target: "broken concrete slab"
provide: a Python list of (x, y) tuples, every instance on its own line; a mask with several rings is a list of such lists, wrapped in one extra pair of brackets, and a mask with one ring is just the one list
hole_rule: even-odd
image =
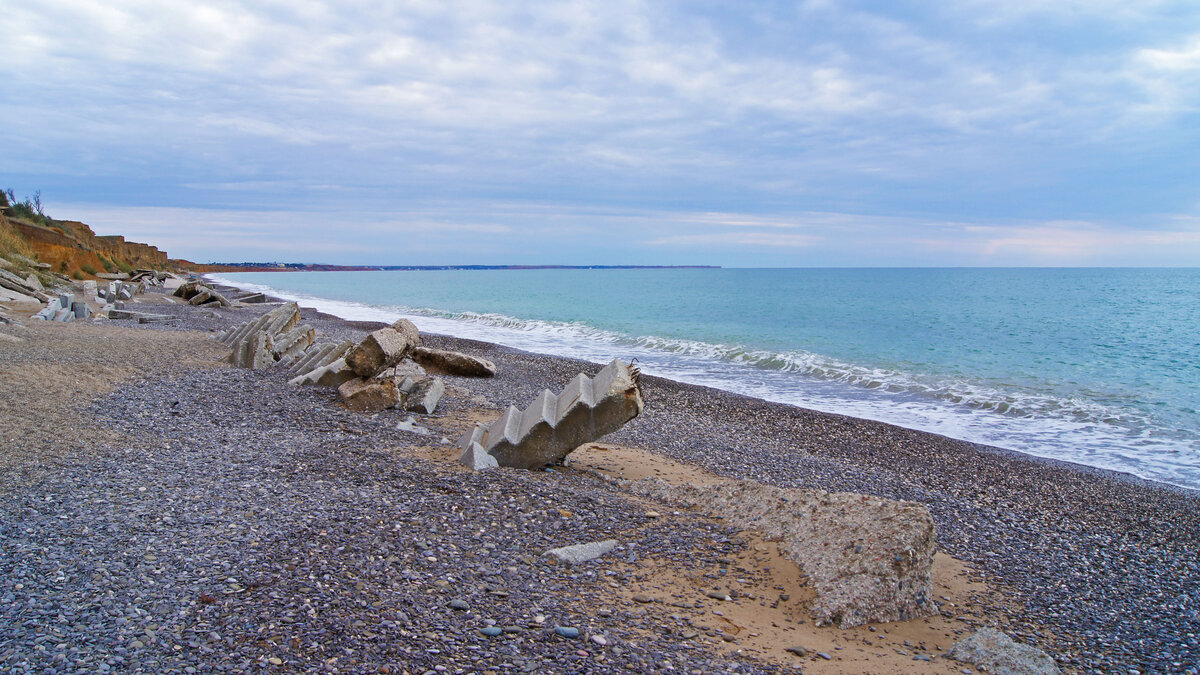
[(946, 656), (957, 661), (974, 665), (996, 675), (1058, 675), (1060, 671), (1053, 659), (1043, 651), (1034, 647), (1016, 642), (1003, 632), (990, 628), (981, 628), (974, 634), (957, 642), (946, 652)]
[(41, 291), (45, 290), (43, 286), (38, 278), (35, 274), (30, 273), (25, 279), (25, 283), (32, 289), (37, 291)]
[(40, 302), (49, 302), (52, 297), (41, 290), (30, 287), (23, 278), (5, 270), (0, 270), (0, 286), (10, 291), (34, 297)]
[(85, 302), (75, 301), (71, 303), (71, 310), (75, 316), (76, 319), (87, 319), (91, 314), (90, 308)]
[(327, 364), (302, 375), (298, 376), (289, 381), (289, 384), (300, 386), (306, 385), (333, 386), (337, 387), (346, 382), (357, 377), (353, 369), (349, 367), (344, 358), (339, 358)]
[[(218, 340), (232, 349), (228, 362), (241, 367), (259, 369), (269, 367), (285, 358), (293, 356), (307, 349), (316, 335), (312, 327), (298, 325), (301, 317), (298, 305), (294, 303), (286, 303), (252, 320), (234, 327), (217, 335)], [(192, 297), (202, 297), (198, 294)]]
[(372, 377), (400, 362), (419, 342), (419, 336), (415, 327), (409, 322), (403, 319), (390, 326), (374, 331), (367, 336), (346, 355), (346, 361), (360, 377)]
[(560, 562), (573, 565), (594, 560), (610, 552), (617, 547), (618, 542), (612, 539), (601, 541), (562, 547), (546, 551), (544, 555), (555, 559)]
[(402, 378), (393, 378), (392, 381), (397, 383), (397, 388), (406, 395), (404, 409), (410, 412), (417, 412), (428, 415), (433, 413), (445, 392), (444, 382), (439, 378), (427, 376), (421, 377), (413, 377), (407, 376)]
[(781, 488), (750, 481), (730, 481), (710, 486), (672, 485), (655, 478), (625, 483), (636, 494), (696, 509), (742, 528), (757, 530), (766, 538), (778, 541), (782, 554), (797, 563), (812, 582), (817, 594), (812, 610), (815, 620), (847, 628), (874, 622), (900, 621), (932, 615), (937, 611), (932, 599), (932, 567), (936, 537), (932, 518), (925, 505), (858, 494)]
[(524, 412), (512, 406), (490, 425), (479, 425), (464, 435), (458, 445), (465, 450), (473, 443), (478, 443), (503, 466), (532, 469), (559, 462), (580, 445), (617, 430), (642, 412), (644, 404), (638, 383), (639, 373), (635, 367), (615, 359), (592, 378), (581, 373), (569, 383), (558, 396), (545, 389)]
[(413, 359), (425, 368), (440, 374), (469, 377), (494, 377), (496, 373), (496, 367), (491, 361), (458, 352), (418, 347), (413, 350)]
[(460, 463), (475, 471), (479, 471), (491, 469), (499, 468), (499, 465), (494, 457), (490, 455), (477, 443), (471, 443), (464, 451), (459, 459)]
[(360, 378), (355, 378), (342, 383), (338, 388), (339, 395), (348, 409), (359, 411), (378, 411), (396, 407), (399, 402), (401, 395), (392, 380), (379, 380)]

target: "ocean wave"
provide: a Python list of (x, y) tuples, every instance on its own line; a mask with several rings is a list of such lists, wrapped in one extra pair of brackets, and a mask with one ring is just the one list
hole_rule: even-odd
[[(1010, 387), (1005, 389), (979, 382), (854, 364), (808, 351), (774, 352), (733, 345), (651, 335), (634, 336), (600, 328), (581, 322), (559, 322), (515, 317), (503, 314), (393, 305), (381, 307), (345, 301), (335, 314), (362, 318), (377, 318), (390, 321), (401, 316), (424, 317), (543, 337), (538, 343), (552, 342), (567, 346), (578, 346), (584, 343), (607, 345), (614, 351), (634, 354), (645, 360), (647, 356), (674, 357), (687, 361), (718, 362), (757, 370), (796, 375), (845, 385), (870, 392), (928, 399), (1012, 418), (1038, 419), (1048, 417), (1060, 418), (1079, 424), (1115, 425), (1134, 432), (1147, 428), (1149, 421), (1129, 412), (1077, 397), (1062, 397)], [(645, 370), (671, 378), (676, 366), (686, 368), (696, 364), (671, 363), (671, 359), (658, 358)], [(482, 336), (505, 344), (503, 332)], [(305, 297), (310, 302), (338, 302), (319, 298)]]

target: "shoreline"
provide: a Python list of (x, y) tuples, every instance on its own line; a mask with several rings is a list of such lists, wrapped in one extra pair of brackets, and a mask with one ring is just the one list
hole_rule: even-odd
[[(632, 351), (599, 343), (593, 344), (576, 336), (588, 362), (601, 363), (617, 352), (627, 360), (634, 355), (650, 363), (642, 368), (666, 379), (820, 413), (880, 423), (1047, 461), (1104, 471), (1200, 494), (1200, 485), (1189, 485), (1185, 476), (1173, 476), (1170, 462), (1160, 466), (1139, 458), (1136, 450), (1117, 437), (1098, 439), (1086, 433), (1076, 446), (1062, 440), (1062, 430), (1054, 430), (1055, 419), (1033, 421), (1002, 417), (994, 419), (954, 406), (940, 408), (941, 403), (877, 396), (853, 387), (847, 392), (823, 393), (829, 383), (818, 382), (811, 401), (805, 402), (804, 390), (792, 390), (787, 382), (772, 380), (758, 382), (757, 378), (779, 376), (769, 369), (764, 376), (752, 367), (743, 372), (725, 362), (715, 362), (715, 370), (700, 377), (693, 376), (692, 369), (708, 367), (706, 363), (659, 361), (653, 349), (646, 355), (635, 346)], [(248, 281), (249, 288), (280, 300), (293, 301), (315, 308), (322, 307), (334, 317), (360, 317), (345, 319), (388, 322), (402, 316), (420, 325), (436, 322), (435, 332), (458, 336), (454, 323), (462, 323), (462, 331), (479, 341), (495, 341), (513, 349), (569, 359), (573, 343), (559, 341), (563, 348), (553, 347), (554, 340), (526, 339), (524, 329), (511, 336), (502, 330), (494, 334), (472, 322), (461, 322), (434, 312), (431, 316), (328, 298), (313, 297), (302, 292), (282, 291)], [(215, 272), (217, 283), (238, 287), (237, 281)], [(1162, 457), (1173, 457), (1171, 448), (1159, 448)], [(529, 320), (535, 330), (541, 320)], [(748, 381), (759, 386), (741, 386)], [(505, 317), (519, 323), (526, 320)]]
[[(791, 487), (860, 492), (924, 503), (932, 510), (938, 530), (939, 548), (974, 565), (974, 578), (985, 579), (1018, 605), (1009, 608), (985, 594), (957, 620), (963, 626), (998, 625), (1020, 641), (1048, 647), (1068, 670), (1139, 668), (1144, 672), (1179, 672), (1200, 657), (1200, 644), (1186, 634), (1200, 632), (1196, 591), (1200, 584), (1200, 500), (1195, 495), (1112, 472), (1038, 458), (866, 420), (813, 411), (649, 376), (644, 379), (647, 412), (601, 443), (650, 450), (658, 456), (717, 474)], [(118, 418), (117, 428), (143, 428), (166, 437), (171, 461), (187, 443), (195, 443), (204, 457), (236, 475), (256, 467), (229, 464), (224, 455), (250, 452), (213, 442), (228, 434), (290, 457), (294, 447), (309, 448), (302, 457), (286, 461), (263, 454), (259, 461), (273, 466), (270, 480), (327, 463), (371, 492), (388, 487), (369, 477), (386, 475), (422, 495), (429, 491), (397, 473), (395, 446), (417, 448), (435, 441), (412, 439), (388, 426), (391, 416), (356, 415), (337, 408), (329, 391), (280, 389), (280, 376), (221, 368), (173, 380), (159, 366), (142, 391), (127, 386), (91, 407), (149, 410), (149, 417)], [(455, 414), (525, 404), (543, 388), (555, 389), (592, 364), (442, 335), (422, 334), (428, 346), (460, 349), (496, 361), (502, 372), (495, 380), (450, 381), (445, 411), (427, 423), (446, 425)], [(582, 475), (555, 471), (577, 495), (554, 491), (533, 472), (505, 472), (502, 479), (553, 503), (586, 498), (571, 510), (594, 510), (614, 497)], [(182, 317), (173, 325), (151, 324), (128, 330), (149, 337), (161, 331), (213, 331), (244, 320), (266, 308), (213, 312), (176, 304), (170, 309)], [(714, 524), (656, 523), (672, 534), (654, 535), (654, 546), (670, 546), (673, 538), (695, 546), (724, 546), (721, 534), (704, 545), (694, 534), (712, 535)], [(380, 324), (346, 321), (306, 309), (303, 318), (329, 337), (360, 336)], [(485, 496), (495, 483), (455, 471), (445, 474), (405, 464), (403, 470), (437, 485), (452, 486), (464, 481)], [(183, 395), (196, 388), (218, 415), (247, 421), (213, 427)], [(304, 435), (261, 417), (269, 411), (293, 408), (304, 401), (304, 409), (287, 417)], [(825, 672), (859, 644), (829, 661), (803, 659), (806, 672)], [(167, 393), (189, 407), (181, 419), (158, 402)], [(649, 608), (635, 606), (617, 616), (628, 622), (647, 621)], [(598, 532), (567, 519), (567, 531), (596, 540)], [(553, 597), (535, 604), (558, 604), (576, 591), (561, 588)], [(451, 530), (438, 526), (438, 536), (462, 546)], [(253, 490), (241, 510), (259, 510)], [(624, 523), (624, 511), (597, 510)], [(657, 638), (653, 649), (675, 649)], [(216, 381), (235, 390), (211, 390)], [(281, 446), (276, 434), (292, 440)], [(325, 496), (309, 496), (322, 505)]]

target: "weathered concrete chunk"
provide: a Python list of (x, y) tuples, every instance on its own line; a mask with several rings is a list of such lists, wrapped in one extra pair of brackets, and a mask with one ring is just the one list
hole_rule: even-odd
[(618, 542), (614, 540), (606, 540), (602, 541), (586, 543), (558, 548), (546, 551), (545, 555), (567, 564), (578, 564), (596, 559), (610, 552), (616, 548)]
[(394, 382), (399, 379), (397, 386), (406, 396), (404, 407), (408, 412), (417, 412), (425, 414), (432, 414), (445, 392), (444, 382), (439, 378), (426, 376), (413, 378), (414, 377), (394, 378)]
[(996, 675), (1057, 675), (1060, 671), (1052, 658), (1043, 651), (1034, 647), (1015, 642), (1003, 632), (990, 628), (982, 628), (972, 635), (954, 644), (946, 654), (950, 658), (961, 662), (973, 664)]
[(87, 319), (91, 314), (90, 308), (85, 302), (75, 301), (71, 303), (71, 309), (76, 319)]
[(264, 331), (257, 331), (235, 345), (228, 359), (231, 364), (241, 368), (260, 369), (267, 368), (275, 362), (273, 351), (273, 342), (271, 336)]
[(711, 486), (672, 485), (657, 479), (647, 479), (627, 484), (634, 493), (701, 510), (739, 527), (757, 530), (768, 539), (777, 540), (784, 555), (797, 563), (811, 580), (817, 593), (812, 610), (815, 620), (848, 628), (871, 622), (888, 622), (928, 616), (936, 612), (932, 597), (932, 565), (936, 538), (932, 518), (925, 505), (856, 494), (779, 488), (750, 481), (731, 481)]
[(28, 287), (34, 290), (39, 291), (45, 290), (37, 276), (31, 273), (25, 278), (25, 282)]
[(458, 352), (418, 347), (413, 350), (413, 359), (427, 369), (440, 374), (470, 377), (494, 377), (496, 373), (496, 366), (490, 361)]
[[(286, 357), (291, 357), (308, 348), (315, 336), (315, 331), (311, 327), (298, 325), (301, 317), (297, 303), (286, 303), (252, 320), (239, 325), (218, 335), (217, 339), (232, 348), (228, 361), (234, 365), (256, 369), (269, 367)], [(202, 296), (197, 294), (194, 298)]]
[(393, 382), (389, 380), (379, 380), (360, 378), (356, 378), (347, 381), (339, 386), (338, 393), (347, 407), (352, 410), (361, 411), (378, 411), (398, 406), (400, 394)]
[(490, 425), (479, 425), (470, 431), (460, 440), (459, 447), (467, 449), (471, 443), (478, 443), (503, 466), (532, 469), (559, 462), (578, 446), (615, 431), (642, 412), (644, 405), (638, 383), (638, 369), (615, 359), (592, 379), (582, 373), (571, 381), (559, 396), (544, 390), (524, 412), (511, 407)]
[(471, 443), (464, 451), (460, 457), (459, 462), (471, 469), (477, 471), (499, 468), (499, 465), (494, 457), (490, 455), (477, 443)]
[(346, 361), (360, 377), (372, 377), (384, 370), (400, 362), (417, 344), (416, 329), (400, 331), (390, 326), (372, 332), (368, 336), (346, 355)]
[(289, 381), (289, 384), (301, 386), (306, 385), (331, 386), (337, 387), (346, 382), (357, 377), (353, 369), (349, 367), (344, 358), (338, 358), (328, 364), (315, 369), (303, 375), (298, 376)]

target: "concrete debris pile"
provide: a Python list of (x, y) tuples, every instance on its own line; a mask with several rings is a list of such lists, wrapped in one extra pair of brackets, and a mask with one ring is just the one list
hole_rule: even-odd
[[(289, 360), (306, 351), (313, 343), (316, 331), (310, 326), (300, 324), (300, 313), (297, 303), (284, 304), (256, 318), (218, 334), (217, 339), (233, 350), (227, 360), (232, 364), (241, 368), (263, 369), (285, 360)], [(191, 297), (199, 297), (200, 290)]]
[(185, 299), (190, 305), (206, 307), (231, 307), (231, 301), (214, 288), (199, 280), (192, 280), (182, 284), (173, 292), (174, 296)]
[(358, 343), (350, 342), (313, 344), (293, 354), (281, 356), (278, 362), (285, 367), (291, 376), (289, 383), (298, 386), (311, 385), (337, 387), (341, 399), (348, 408), (359, 411), (377, 411), (392, 408), (399, 408), (424, 414), (433, 414), (445, 391), (445, 384), (440, 378), (431, 376), (413, 357), (418, 353), (436, 351), (445, 363), (468, 364), (458, 368), (439, 369), (438, 373), (470, 376), (487, 369), (494, 375), (496, 367), (488, 361), (456, 352), (425, 350), (419, 346), (420, 336), (416, 326), (406, 319), (400, 319), (389, 326), (373, 331)]
[(96, 297), (104, 300), (110, 304), (121, 301), (130, 300), (136, 295), (144, 293), (145, 289), (145, 282), (129, 283), (118, 281), (110, 281), (105, 285), (96, 287)]
[(933, 519), (925, 505), (858, 494), (781, 488), (750, 481), (728, 481), (711, 486), (674, 485), (652, 478), (625, 483), (635, 494), (702, 511), (741, 528), (756, 530), (767, 538), (778, 541), (782, 553), (797, 564), (812, 581), (817, 594), (812, 610), (815, 620), (847, 628), (874, 622), (890, 622), (928, 616), (937, 612), (932, 597), (932, 564), (936, 547)]
[(141, 283), (147, 286), (163, 287), (169, 279), (179, 279), (179, 277), (168, 272), (156, 271), (157, 270), (138, 268), (128, 276), (128, 280), (132, 283)]
[(495, 421), (487, 425), (478, 425), (464, 435), (458, 445), (463, 451), (460, 462), (472, 468), (487, 468), (491, 463), (483, 455), (490, 456), (500, 466), (516, 468), (534, 469), (561, 462), (567, 455), (581, 445), (617, 430), (642, 412), (644, 405), (639, 384), (639, 372), (635, 367), (615, 359), (592, 378), (582, 373), (568, 383), (559, 395), (545, 389), (523, 412), (512, 405)]
[(58, 295), (50, 300), (45, 308), (33, 315), (30, 319), (60, 322), (66, 322), (78, 319), (85, 319), (91, 316), (91, 312), (86, 302), (76, 301), (73, 294), (65, 293)]

